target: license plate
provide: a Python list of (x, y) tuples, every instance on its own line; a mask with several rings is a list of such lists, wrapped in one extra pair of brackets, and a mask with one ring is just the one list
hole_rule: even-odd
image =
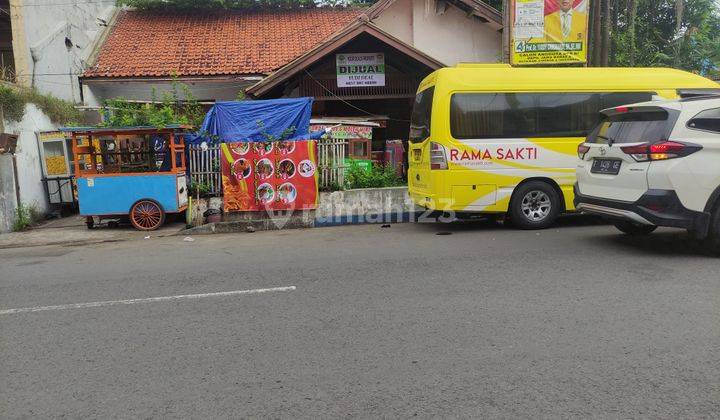
[(612, 175), (617, 175), (620, 169), (622, 161), (617, 159), (600, 159), (596, 158), (593, 162), (591, 169), (592, 173)]

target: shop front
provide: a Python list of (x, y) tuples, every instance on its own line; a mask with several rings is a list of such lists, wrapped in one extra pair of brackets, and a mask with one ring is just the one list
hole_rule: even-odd
[(294, 61), (249, 89), (248, 92), (257, 98), (302, 97), (314, 97), (313, 120), (323, 122), (316, 127), (333, 127), (331, 137), (346, 140), (347, 158), (356, 160), (359, 164), (367, 164), (371, 161), (398, 166), (398, 172), (402, 173), (405, 148), (409, 131), (410, 116), (417, 87), (425, 76), (443, 65), (439, 62), (371, 25), (360, 26), (340, 35)]

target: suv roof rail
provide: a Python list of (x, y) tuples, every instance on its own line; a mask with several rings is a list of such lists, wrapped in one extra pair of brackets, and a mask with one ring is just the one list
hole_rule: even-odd
[(677, 94), (680, 96), (681, 100), (694, 99), (698, 98), (707, 99), (713, 97), (720, 96), (720, 88), (695, 88), (693, 89), (677, 89)]
[(695, 96), (685, 97), (680, 99), (679, 102), (689, 102), (705, 100), (720, 99), (720, 93), (716, 93), (718, 94), (708, 94)]

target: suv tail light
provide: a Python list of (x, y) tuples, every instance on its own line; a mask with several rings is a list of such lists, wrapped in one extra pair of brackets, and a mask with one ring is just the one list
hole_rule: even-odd
[(578, 157), (582, 160), (590, 149), (590, 147), (584, 143), (582, 143), (578, 145), (577, 150)]
[(664, 141), (659, 143), (620, 147), (623, 152), (630, 155), (635, 160), (639, 162), (664, 160), (687, 156), (702, 149), (702, 146), (692, 144), (688, 144), (674, 141)]
[(439, 144), (434, 142), (430, 142), (430, 168), (434, 170), (444, 170), (448, 169), (447, 156), (446, 158), (445, 148)]

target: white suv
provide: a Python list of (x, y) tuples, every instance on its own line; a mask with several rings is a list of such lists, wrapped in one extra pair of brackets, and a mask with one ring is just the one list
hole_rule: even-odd
[(601, 122), (578, 148), (577, 183), (575, 187), (575, 206), (582, 212), (601, 215), (614, 221), (618, 229), (629, 234), (648, 234), (660, 226), (684, 228), (700, 239), (710, 238), (714, 246), (720, 245), (720, 96), (712, 97), (699, 97), (663, 102), (647, 102), (604, 110)]

